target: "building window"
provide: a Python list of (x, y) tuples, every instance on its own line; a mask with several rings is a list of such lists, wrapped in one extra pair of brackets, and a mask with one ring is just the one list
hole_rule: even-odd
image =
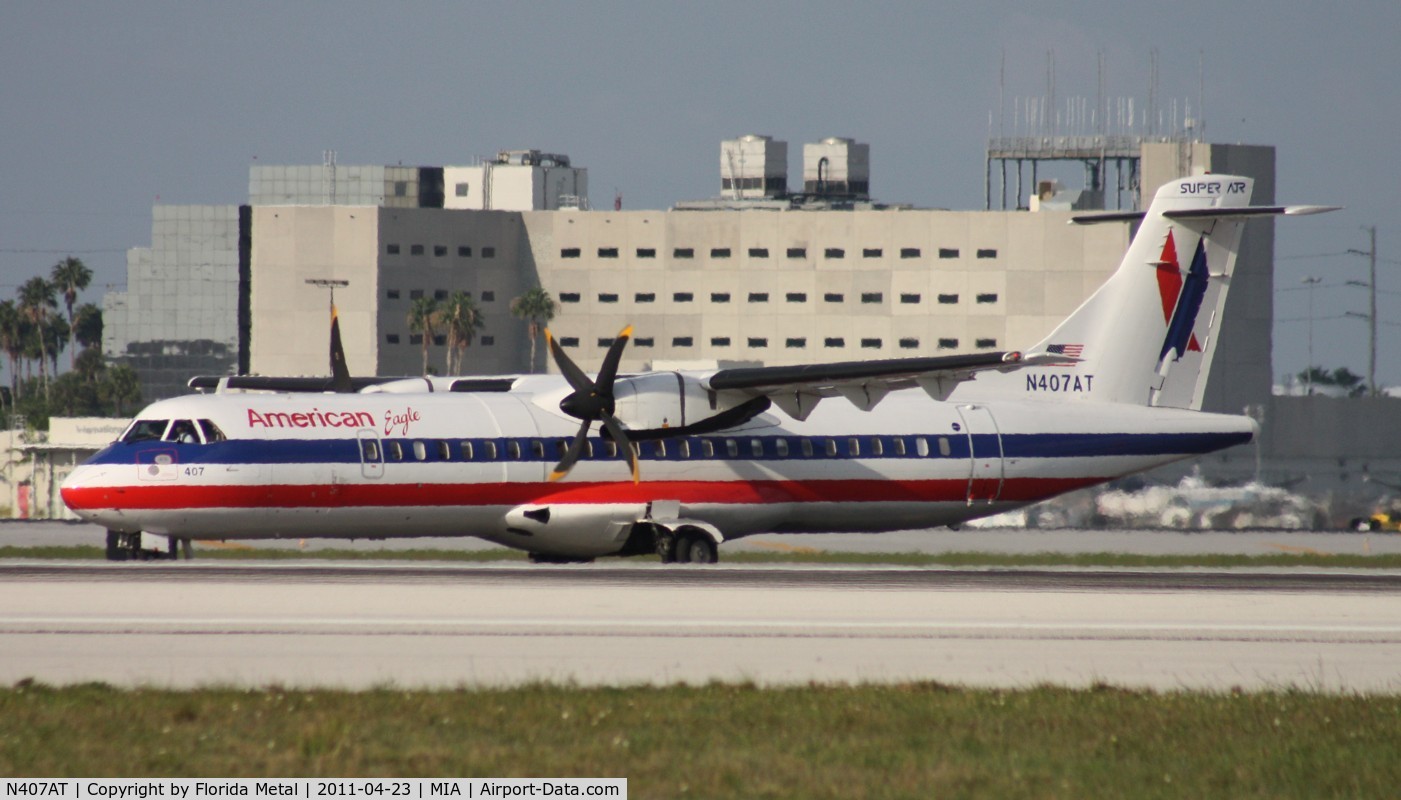
[(844, 249), (840, 248), (830, 247), (824, 250), (824, 257), (828, 259), (844, 259)]
[(693, 293), (689, 292), (677, 292), (673, 294), (673, 302), (680, 303), (688, 303), (693, 301)]
[(958, 248), (939, 248), (938, 253), (940, 259), (954, 259), (959, 258), (960, 252)]
[(693, 346), (693, 338), (688, 336), (680, 336), (672, 338), (672, 347), (684, 347), (688, 348)]
[(711, 303), (729, 303), (731, 298), (729, 293), (712, 292), (710, 296)]
[(494, 259), (496, 255), (496, 249), (493, 247), (482, 247), (481, 256), (484, 259)]
[(994, 338), (980, 338), (976, 340), (976, 348), (997, 348), (997, 340)]
[(469, 184), (465, 182), (460, 182), (455, 184), (455, 195), (458, 197), (467, 197), (469, 190)]
[(959, 340), (955, 338), (940, 338), (938, 341), (938, 349), (956, 349), (959, 345)]
[(606, 348), (611, 347), (615, 340), (613, 337), (599, 337), (597, 340), (597, 346), (600, 348)]
[(879, 258), (883, 256), (883, 248), (863, 248), (863, 258)]
[(580, 302), (581, 297), (580, 293), (574, 292), (564, 292), (559, 295), (560, 303), (576, 303)]
[(673, 258), (680, 259), (690, 259), (694, 258), (694, 248), (675, 248), (673, 251)]
[(921, 248), (906, 247), (900, 249), (900, 259), (908, 259), (919, 258), (921, 255)]
[(636, 248), (636, 258), (643, 259), (651, 259), (656, 257), (656, 248)]
[(918, 293), (902, 293), (900, 296), (900, 302), (903, 304), (918, 304), (921, 299), (921, 295)]
[(828, 337), (824, 339), (824, 347), (831, 348), (841, 348), (845, 347), (845, 342), (843, 337)]
[(446, 257), (448, 250), (447, 246), (443, 245), (435, 245), (433, 249), (435, 257)]
[(749, 348), (766, 348), (768, 345), (767, 338), (761, 337), (749, 337), (747, 341)]
[(634, 302), (639, 303), (653, 303), (655, 300), (655, 293), (636, 293), (635, 295)]
[(938, 294), (938, 302), (941, 304), (957, 304), (959, 301), (959, 295), (955, 293), (951, 294)]
[(619, 251), (617, 247), (600, 247), (597, 251), (598, 258), (603, 258), (614, 259), (618, 257)]
[(481, 292), (481, 300), (484, 302), (494, 302), (495, 298), (494, 291), (492, 290), (485, 290)]
[(395, 300), (400, 299), (400, 289), (387, 289), (386, 294), (387, 299)]
[(472, 248), (469, 246), (459, 246), (457, 249), (457, 255), (460, 257), (470, 257), (472, 254)]
[(485, 346), (494, 346), (494, 336), (488, 335), (484, 335), (479, 338), (480, 345)]
[(864, 304), (877, 304), (883, 302), (883, 292), (867, 292), (861, 294), (861, 302)]
[(423, 342), (423, 338), (424, 338), (422, 334), (411, 334), (409, 342), (412, 345), (421, 345)]
[(997, 249), (986, 248), (984, 249), (978, 249), (975, 256), (979, 259), (993, 259), (997, 258)]
[(840, 303), (844, 302), (844, 294), (840, 293), (824, 293), (824, 302), (831, 303)]
[(769, 258), (769, 252), (767, 248), (748, 248), (748, 256), (751, 258)]
[(794, 259), (806, 259), (806, 248), (798, 247), (789, 247), (786, 252), (787, 258)]
[(654, 346), (654, 337), (638, 337), (633, 340), (634, 346), (641, 348), (643, 347), (650, 348)]
[(389, 255), (396, 255), (400, 254), (400, 245), (391, 243), (386, 245), (386, 253)]
[(882, 340), (879, 338), (862, 338), (860, 344), (863, 349), (880, 349), (882, 345)]
[(998, 293), (981, 293), (976, 296), (976, 302), (980, 304), (985, 304), (996, 303), (998, 299)]
[(410, 253), (412, 255), (424, 255), (425, 249), (424, 245), (420, 244), (416, 244), (411, 246)]
[(386, 335), (386, 344), (400, 344), (400, 335), (398, 334), (391, 333)]
[(730, 337), (712, 337), (710, 341), (711, 346), (716, 347), (728, 347), (731, 345), (731, 341)]
[(792, 349), (800, 349), (806, 347), (806, 337), (791, 337), (786, 339), (785, 344), (786, 347)]
[(712, 248), (710, 251), (710, 257), (713, 259), (728, 259), (731, 255), (731, 248)]
[(751, 292), (748, 296), (748, 303), (767, 303), (769, 300), (769, 294), (766, 292)]
[(410, 299), (418, 299), (424, 297), (424, 291), (420, 289), (415, 289), (410, 291)]
[(448, 295), (447, 291), (443, 289), (438, 289), (434, 291), (434, 299), (439, 301), (447, 299)]
[(902, 349), (917, 349), (919, 346), (919, 339), (907, 337), (899, 339), (899, 347)]
[(598, 296), (598, 303), (614, 303), (618, 302), (618, 294), (614, 293), (600, 293)]
[(446, 335), (435, 335), (433, 338), (433, 344), (436, 346), (444, 346), (446, 342)]
[(407, 181), (396, 181), (394, 184), (394, 196), (403, 197), (407, 195)]
[(564, 259), (576, 259), (581, 257), (581, 248), (574, 247), (572, 248), (562, 248), (560, 252), (560, 257)]
[(562, 347), (577, 348), (579, 345), (579, 341), (578, 337), (561, 337), (559, 341)]
[(798, 292), (790, 292), (785, 295), (787, 303), (803, 303), (807, 302), (807, 297), (806, 293)]

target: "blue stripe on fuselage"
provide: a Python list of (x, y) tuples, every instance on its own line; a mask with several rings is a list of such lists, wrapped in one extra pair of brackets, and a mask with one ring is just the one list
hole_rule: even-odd
[[(665, 441), (666, 455), (657, 455), (657, 441), (640, 442), (643, 461), (729, 461), (736, 460), (795, 461), (871, 459), (966, 459), (970, 457), (967, 434), (946, 435), (772, 436), (687, 437)], [(114, 444), (88, 460), (88, 464), (135, 464), (140, 453), (157, 450), (173, 454), (176, 464), (353, 464), (362, 461), (359, 439), (308, 440), (271, 439), (267, 440), (232, 440), (206, 445), (150, 441)], [(1247, 432), (1203, 433), (1071, 433), (1009, 434), (1000, 436), (1001, 452), (1005, 458), (1062, 458), (1110, 456), (1198, 455), (1249, 442), (1253, 436)], [(386, 463), (449, 463), (558, 462), (567, 440), (562, 438), (530, 437), (474, 439), (380, 439)], [(972, 435), (976, 455), (981, 458), (998, 457), (999, 437), (991, 433)], [(590, 461), (610, 461), (618, 457), (608, 455), (604, 440), (595, 437)], [(462, 443), (471, 443), (473, 458), (463, 459)], [(422, 443), (426, 456), (421, 460), (415, 456), (415, 444)], [(448, 444), (449, 458), (441, 457), (440, 441)], [(926, 441), (926, 455), (920, 455), (919, 439)], [(703, 443), (709, 441), (714, 453), (707, 456)], [(780, 455), (779, 440), (786, 441), (787, 452)], [(812, 454), (805, 454), (804, 440), (812, 444)], [(396, 444), (403, 458), (392, 458)], [(689, 452), (683, 456), (681, 442), (685, 442)], [(495, 457), (487, 457), (489, 448), (495, 448)], [(758, 454), (753, 448), (756, 441), (761, 445)]]

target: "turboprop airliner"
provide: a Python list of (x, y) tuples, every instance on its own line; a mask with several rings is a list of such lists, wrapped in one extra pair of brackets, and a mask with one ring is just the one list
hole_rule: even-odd
[(1243, 225), (1252, 216), (1318, 213), (1327, 207), (1250, 206), (1251, 178), (1202, 174), (1162, 186), (1146, 212), (1090, 215), (1072, 221), (1139, 221), (1140, 226), (1117, 272), (1045, 339), (1024, 351), (771, 367), (617, 374), (631, 328), (618, 335), (593, 379), (581, 371), (551, 336), (548, 345), (560, 374), (488, 378), (351, 378), (333, 317), (330, 378), (195, 377), (191, 387), (214, 391), (158, 402), (142, 410), (121, 438), (76, 469), (61, 487), (64, 501), (78, 516), (108, 528), (111, 557), (140, 556), (143, 537), (166, 537), (171, 554), (190, 539), (359, 538), (474, 536), (528, 552), (535, 561), (581, 561), (603, 556), (653, 554), (665, 562), (713, 563), (723, 542), (759, 532), (868, 532), (956, 525), (1141, 471), (1249, 442), (1257, 426), (1247, 417), (1200, 412)]

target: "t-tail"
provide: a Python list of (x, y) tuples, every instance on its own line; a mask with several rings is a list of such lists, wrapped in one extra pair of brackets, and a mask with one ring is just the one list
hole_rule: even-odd
[(1223, 312), (1237, 258), (1242, 229), (1250, 217), (1317, 213), (1334, 209), (1320, 206), (1250, 206), (1253, 178), (1225, 175), (1202, 175), (1174, 181), (1161, 187), (1146, 212), (1094, 214), (1074, 217), (1074, 223), (1142, 221), (1118, 270), (1043, 341), (1025, 351), (1027, 360), (1042, 363), (990, 381), (976, 380), (1000, 396), (1032, 394), (1099, 402), (1200, 409), (1213, 357), (1219, 342)]

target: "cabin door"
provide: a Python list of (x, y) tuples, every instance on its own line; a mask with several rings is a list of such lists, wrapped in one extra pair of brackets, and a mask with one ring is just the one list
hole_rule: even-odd
[(1004, 481), (1002, 440), (993, 415), (985, 405), (959, 405), (957, 409), (969, 442), (970, 460), (970, 474), (967, 495), (967, 505), (991, 504), (1000, 497)]
[(361, 473), (363, 477), (371, 479), (378, 479), (384, 476), (384, 457), (382, 445), (376, 431), (372, 429), (360, 429), (357, 434), (361, 463)]

